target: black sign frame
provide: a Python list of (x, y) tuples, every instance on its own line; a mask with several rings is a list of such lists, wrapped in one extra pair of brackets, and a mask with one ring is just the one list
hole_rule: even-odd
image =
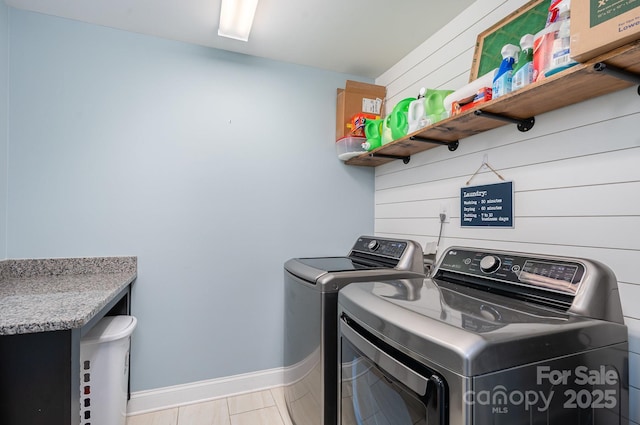
[(514, 224), (513, 181), (485, 185), (461, 187), (460, 192), (460, 221), (461, 227), (490, 227), (513, 228)]

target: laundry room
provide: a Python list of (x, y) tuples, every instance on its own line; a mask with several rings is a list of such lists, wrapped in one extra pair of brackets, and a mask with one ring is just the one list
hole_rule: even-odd
[[(458, 299), (471, 309), (471, 295), (449, 298), (462, 280), (481, 280), (508, 265), (530, 274), (489, 287), (487, 301), (478, 305), (477, 336), (511, 335), (514, 328), (530, 346), (509, 345), (509, 359), (492, 369), (488, 362), (461, 366), (456, 375), (489, 375), (518, 365), (514, 359), (528, 351), (558, 354), (535, 334), (570, 316), (573, 333), (557, 333), (591, 350), (602, 349), (617, 371), (614, 379), (596, 356), (582, 364), (550, 363), (537, 371), (544, 388), (570, 370), (570, 384), (581, 378), (603, 394), (607, 412), (616, 403), (621, 424), (640, 425), (640, 278), (633, 268), (640, 258), (640, 91), (640, 46), (636, 40), (597, 54), (615, 53), (599, 72), (590, 58), (541, 82), (490, 102), (484, 112), (441, 116), (387, 144), (364, 147), (357, 141), (354, 154), (340, 159), (336, 133), (338, 95), (350, 82), (383, 88), (376, 115), (393, 116), (395, 106), (431, 93), (450, 95), (480, 76), (478, 38), (532, 3), (525, 0), (453, 1), (448, 15), (418, 40), (413, 4), (402, 5), (408, 43), (395, 51), (380, 36), (342, 31), (359, 43), (339, 42), (331, 27), (353, 19), (366, 2), (331, 2), (344, 16), (289, 5), (288, 22), (265, 13), (272, 4), (260, 0), (249, 42), (218, 37), (219, 1), (203, 8), (215, 45), (202, 44), (196, 30), (189, 37), (155, 21), (154, 5), (128, 3), (7, 0), (0, 2), (0, 277), (0, 424), (84, 425), (97, 422), (100, 383), (81, 385), (83, 348), (102, 318), (129, 316), (122, 380), (125, 399), (116, 416), (129, 425), (293, 425), (404, 424), (403, 420), (367, 421), (356, 402), (341, 407), (341, 396), (353, 397), (354, 387), (337, 384), (337, 373), (358, 373), (367, 360), (339, 359), (338, 352), (347, 348), (365, 358), (371, 339), (355, 336), (363, 330), (375, 334), (373, 312), (382, 297), (412, 313), (389, 313), (388, 323), (420, 324), (409, 304), (437, 293), (451, 319)], [(422, 418), (412, 413), (406, 423), (467, 425), (469, 403), (454, 403), (453, 375), (439, 373), (432, 358), (406, 376), (430, 372), (428, 384), (417, 380), (395, 386), (435, 394)], [(508, 225), (465, 223), (465, 202), (485, 191), (498, 199)], [(298, 63), (288, 57), (299, 38), (321, 29), (328, 39), (308, 44)], [(550, 273), (568, 275), (574, 287), (558, 289), (535, 271), (540, 264), (551, 264)], [(575, 424), (601, 423), (598, 408), (582, 399), (575, 399), (596, 416), (584, 416)], [(364, 295), (373, 280), (394, 278), (394, 285), (374, 286), (381, 296), (373, 300)], [(204, 28), (168, 6), (163, 9), (184, 27)], [(413, 355), (394, 346), (396, 333), (386, 342), (398, 351), (381, 369)], [(259, 38), (278, 27), (289, 27), (272, 46)], [(477, 378), (476, 390), (492, 390), (498, 383)], [(452, 413), (441, 417), (431, 402), (449, 405)], [(504, 310), (496, 300), (503, 292), (514, 295)], [(491, 326), (514, 315), (515, 328)], [(525, 296), (515, 289), (532, 286), (540, 297)], [(523, 394), (540, 394), (542, 387), (519, 386)], [(509, 414), (500, 407), (489, 415), (498, 422)], [(394, 51), (394, 60), (376, 57), (381, 50)], [(328, 380), (306, 380), (329, 370)], [(305, 282), (326, 292), (309, 294)], [(473, 341), (469, 327), (459, 341)], [(307, 394), (315, 406), (301, 408)], [(396, 8), (382, 1), (370, 8)], [(544, 320), (537, 312), (557, 309)], [(604, 330), (614, 341), (598, 336), (595, 330)], [(509, 384), (522, 382), (505, 371)], [(460, 246), (469, 255), (455, 259)], [(458, 274), (477, 263), (477, 271)], [(523, 325), (522, 315), (537, 318)], [(618, 390), (603, 389), (615, 380)], [(85, 390), (97, 394), (89, 403)]]

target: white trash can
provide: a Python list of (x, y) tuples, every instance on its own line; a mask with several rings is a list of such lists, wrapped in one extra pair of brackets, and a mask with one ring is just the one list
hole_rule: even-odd
[(102, 319), (81, 339), (80, 350), (80, 425), (125, 425), (128, 387), (130, 337), (137, 324), (137, 319), (132, 316), (107, 316)]

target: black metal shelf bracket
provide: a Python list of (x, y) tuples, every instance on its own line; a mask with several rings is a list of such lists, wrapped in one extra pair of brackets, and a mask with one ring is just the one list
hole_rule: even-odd
[(517, 124), (517, 127), (520, 132), (524, 132), (528, 131), (534, 127), (535, 123), (535, 117), (533, 117), (522, 119), (513, 118), (502, 115), (484, 111), (480, 110), (476, 110), (474, 113), (476, 116), (483, 117), (510, 123)]
[(639, 74), (601, 62), (598, 62), (594, 64), (593, 68), (595, 71), (610, 75), (616, 78), (628, 81), (639, 85), (637, 91), (640, 96), (640, 74)]
[(410, 160), (411, 156), (403, 156), (386, 154), (378, 153), (370, 153), (369, 156), (371, 157), (375, 157), (388, 158), (402, 160), (404, 164), (408, 164)]
[(449, 142), (440, 140), (426, 138), (421, 136), (411, 136), (410, 135), (409, 140), (427, 143), (439, 145), (447, 146), (449, 150), (453, 152), (454, 151), (458, 148), (459, 144), (459, 140)]

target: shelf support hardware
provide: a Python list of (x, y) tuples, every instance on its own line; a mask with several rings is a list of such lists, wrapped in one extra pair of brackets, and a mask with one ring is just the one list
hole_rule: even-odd
[(449, 150), (453, 152), (457, 149), (459, 145), (459, 141), (457, 140), (450, 142), (432, 139), (427, 138), (419, 136), (412, 136), (408, 138), (411, 139), (409, 140), (427, 143), (440, 145), (447, 146)]
[(404, 164), (408, 164), (410, 160), (410, 156), (403, 156), (386, 154), (378, 153), (370, 153), (369, 156), (371, 157), (375, 157), (388, 158), (402, 160)]
[(628, 71), (624, 69), (609, 65), (603, 62), (598, 62), (594, 64), (593, 69), (598, 72), (610, 75), (616, 78), (628, 81), (639, 85), (637, 91), (640, 96), (640, 74), (635, 73)]
[(480, 110), (476, 110), (474, 113), (476, 116), (483, 117), (510, 123), (517, 124), (517, 127), (520, 132), (525, 132), (530, 130), (534, 126), (535, 122), (535, 117), (533, 117), (522, 119), (513, 118), (502, 115), (484, 111)]

